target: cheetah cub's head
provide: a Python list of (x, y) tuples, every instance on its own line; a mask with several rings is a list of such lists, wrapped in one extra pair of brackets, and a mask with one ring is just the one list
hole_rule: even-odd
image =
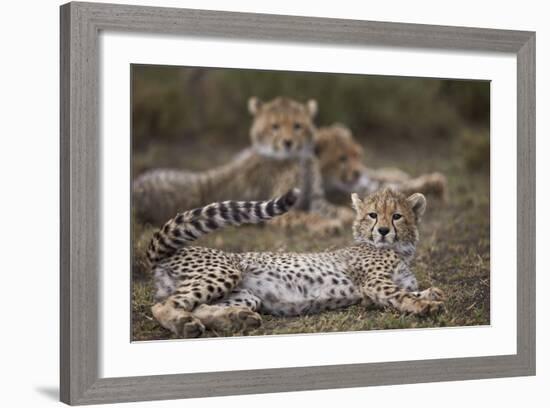
[(253, 117), (250, 135), (253, 146), (260, 154), (270, 157), (282, 159), (313, 155), (313, 140), (316, 130), (313, 120), (317, 111), (317, 104), (316, 100), (309, 100), (305, 105), (285, 97), (278, 97), (268, 102), (263, 102), (255, 97), (250, 97), (248, 104), (249, 111)]
[(334, 124), (327, 127), (323, 127), (319, 129), (315, 137), (315, 152), (320, 164), (325, 191), (334, 191), (350, 193), (355, 191), (364, 174), (364, 169), (363, 160), (364, 152), (362, 146), (354, 140), (352, 133), (348, 128), (340, 124)]
[(354, 239), (358, 242), (367, 242), (381, 248), (390, 248), (407, 252), (413, 252), (418, 239), (418, 226), (426, 207), (426, 198), (421, 193), (415, 193), (408, 197), (400, 193), (388, 188), (372, 194), (361, 200), (355, 192), (351, 196), (353, 206), (356, 212), (356, 218), (353, 225)]

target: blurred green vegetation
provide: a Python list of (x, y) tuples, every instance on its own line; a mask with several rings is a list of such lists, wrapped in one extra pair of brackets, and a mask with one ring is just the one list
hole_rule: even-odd
[(251, 95), (266, 100), (282, 95), (302, 101), (313, 98), (319, 102), (318, 126), (323, 126), (338, 121), (350, 127), (358, 139), (370, 139), (374, 143), (429, 143), (435, 141), (447, 142), (462, 137), (460, 130), (465, 122), (468, 126), (489, 130), (490, 83), (486, 81), (475, 81), (315, 73), (222, 69), (187, 68), (169, 66), (132, 65), (132, 77), (133, 149), (142, 151), (157, 143), (176, 143), (181, 145), (218, 143), (247, 146), (250, 117), (247, 110), (247, 100)]

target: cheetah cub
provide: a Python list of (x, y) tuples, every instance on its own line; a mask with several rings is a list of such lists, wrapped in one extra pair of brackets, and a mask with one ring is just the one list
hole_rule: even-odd
[(426, 206), (426, 198), (419, 192), (408, 197), (387, 188), (361, 200), (356, 194), (352, 194), (352, 203), (357, 215), (353, 225), (354, 244), (345, 248), (329, 252), (313, 253), (230, 253), (219, 250), (186, 245), (202, 235), (227, 225), (262, 222), (287, 212), (296, 202), (298, 192), (294, 189), (283, 196), (269, 201), (247, 202), (230, 201), (215, 203), (179, 214), (164, 225), (153, 237), (148, 252), (156, 287), (156, 303), (152, 308), (153, 314), (160, 324), (180, 337), (198, 337), (207, 328), (222, 331), (244, 331), (261, 325), (259, 312), (280, 316), (296, 316), (340, 308), (361, 302), (392, 308), (400, 312), (423, 315), (441, 311), (444, 297), (442, 291), (434, 287), (419, 291), (415, 277), (409, 266), (418, 240), (418, 224)]
[(313, 99), (303, 104), (287, 97), (278, 97), (266, 103), (253, 96), (249, 101), (248, 108), (252, 118), (250, 133), (251, 145), (225, 164), (200, 172), (177, 169), (153, 169), (138, 176), (132, 184), (132, 198), (137, 219), (159, 225), (182, 209), (203, 206), (211, 202), (233, 199), (244, 200), (256, 200), (281, 195), (293, 187), (301, 188), (301, 196), (292, 213), (273, 221), (272, 225), (287, 228), (303, 228), (315, 234), (339, 231), (354, 218), (349, 208), (331, 204), (325, 199), (320, 169), (313, 153), (315, 128), (314, 119), (317, 112), (317, 102)]
[(364, 195), (386, 187), (392, 188), (406, 194), (417, 192), (428, 194), (444, 202), (448, 202), (448, 192), (447, 179), (442, 173), (436, 172), (428, 173), (413, 177), (398, 168), (380, 168), (376, 169), (364, 167), (364, 150), (354, 137), (350, 129), (340, 124), (333, 125), (320, 128), (316, 133), (315, 152), (321, 171), (324, 192), (329, 199), (334, 201), (347, 200), (349, 192), (359, 192)]

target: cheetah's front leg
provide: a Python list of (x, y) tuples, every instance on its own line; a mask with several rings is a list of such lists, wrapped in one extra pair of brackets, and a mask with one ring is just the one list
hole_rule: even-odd
[(363, 295), (370, 301), (381, 306), (391, 307), (401, 312), (422, 316), (432, 314), (439, 312), (443, 309), (443, 302), (444, 296), (442, 290), (435, 288), (430, 288), (426, 290), (418, 292), (408, 291), (400, 288), (390, 279), (386, 279), (378, 277), (373, 277), (365, 282), (362, 288)]
[(420, 298), (429, 300), (438, 301), (444, 301), (446, 298), (443, 291), (440, 289), (436, 287), (431, 287), (422, 291), (418, 291), (412, 292), (413, 294), (414, 295)]

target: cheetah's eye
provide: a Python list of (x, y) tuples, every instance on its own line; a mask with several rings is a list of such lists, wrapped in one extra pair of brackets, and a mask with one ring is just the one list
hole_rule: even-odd
[(392, 218), (395, 220), (398, 220), (402, 218), (402, 215), (398, 213), (394, 213), (396, 214), (393, 214)]
[(298, 131), (299, 130), (303, 127), (302, 126), (301, 124), (296, 122), (295, 124), (294, 122), (293, 128), (294, 126), (294, 130)]
[(279, 129), (279, 125), (278, 123), (274, 123), (273, 125), (272, 123), (272, 130), (277, 131)]
[(375, 219), (377, 218), (377, 213), (373, 212), (372, 212), (368, 214), (370, 218)]

